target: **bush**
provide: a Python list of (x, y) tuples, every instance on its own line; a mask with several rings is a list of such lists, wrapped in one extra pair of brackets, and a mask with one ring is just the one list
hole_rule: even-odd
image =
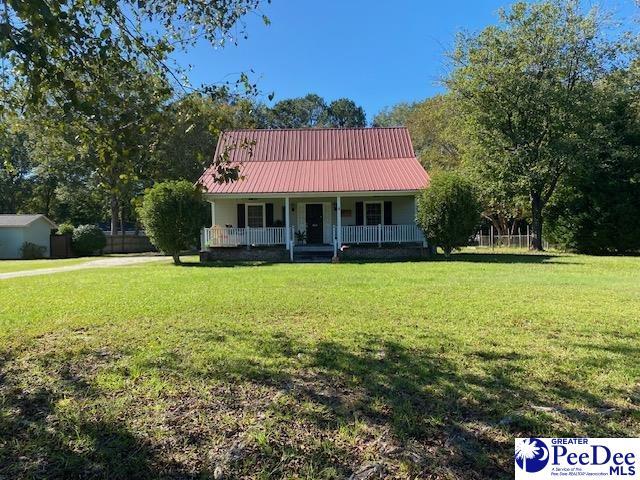
[(74, 231), (74, 226), (70, 223), (63, 223), (58, 226), (57, 233), (59, 235), (66, 235), (68, 234), (73, 235)]
[(74, 229), (72, 239), (72, 247), (76, 255), (83, 256), (91, 255), (98, 251), (103, 249), (106, 245), (106, 239), (105, 235), (100, 228), (94, 225), (81, 225)]
[(26, 260), (30, 260), (43, 258), (46, 251), (46, 247), (29, 242), (24, 242), (20, 249), (21, 258)]
[(421, 195), (418, 202), (417, 223), (423, 231), (430, 245), (441, 247), (447, 257), (453, 249), (466, 244), (480, 221), (481, 207), (473, 188), (469, 181), (457, 174), (448, 172), (442, 172), (433, 176), (430, 185)]
[(138, 212), (143, 225), (150, 240), (158, 249), (167, 254), (172, 255), (175, 264), (180, 264), (179, 253), (196, 245), (201, 227), (205, 224), (207, 212), (199, 189), (187, 181), (169, 181), (157, 184), (146, 192), (142, 205)]

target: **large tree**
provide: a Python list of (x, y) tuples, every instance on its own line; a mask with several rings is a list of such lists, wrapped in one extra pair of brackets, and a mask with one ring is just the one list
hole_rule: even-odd
[(454, 170), (461, 164), (462, 151), (465, 141), (459, 129), (460, 121), (460, 115), (451, 95), (437, 95), (419, 102), (411, 103), (400, 103), (390, 108), (384, 109), (375, 116), (373, 122), (374, 126), (383, 127), (406, 126), (409, 131), (416, 154), (427, 170)]
[(278, 102), (271, 108), (266, 110), (266, 123), (269, 128), (297, 128), (340, 127), (366, 127), (366, 118), (364, 110), (353, 101), (347, 98), (336, 99), (328, 104), (323, 98), (316, 94), (310, 93), (303, 97), (285, 99)]
[(466, 116), (469, 136), (475, 144), (473, 161), (477, 163), (486, 178), (512, 185), (516, 191), (528, 197), (531, 210), (533, 235), (532, 249), (542, 250), (543, 210), (564, 175), (579, 161), (583, 143), (589, 132), (594, 85), (619, 59), (616, 48), (605, 38), (602, 21), (596, 10), (583, 13), (577, 0), (551, 0), (540, 3), (517, 3), (508, 11), (500, 11), (501, 24), (487, 28), (477, 35), (459, 35), (452, 57), (454, 67), (447, 83)]
[(322, 126), (326, 113), (327, 106), (325, 100), (317, 94), (310, 93), (303, 97), (282, 100), (276, 103), (269, 111), (269, 126), (272, 128), (301, 128), (310, 127), (310, 128)]
[(636, 63), (631, 69), (617, 72), (598, 85), (599, 100), (595, 126), (591, 135), (591, 141), (586, 155), (587, 161), (580, 165), (564, 181), (550, 201), (546, 221), (553, 242), (565, 248), (587, 253), (624, 253), (640, 250), (640, 148), (640, 90), (640, 63)]
[(266, 125), (261, 117), (261, 106), (247, 98), (239, 98), (230, 95), (218, 96), (216, 98), (196, 92), (185, 96), (169, 104), (163, 112), (157, 146), (152, 151), (152, 175), (155, 181), (184, 179), (195, 182), (209, 164), (214, 160), (213, 156), (220, 133), (225, 130), (243, 128), (262, 128)]
[(363, 108), (357, 105), (353, 100), (346, 98), (342, 98), (333, 101), (328, 105), (324, 121), (325, 126), (330, 127), (366, 127), (366, 116)]
[[(2, 82), (2, 86), (12, 86), (16, 81), (27, 86), (30, 101), (36, 103), (55, 100), (66, 108), (82, 109), (87, 106), (79, 94), (84, 82), (99, 79), (100, 72), (94, 67), (107, 57), (120, 59), (122, 67), (132, 63), (145, 64), (148, 69), (175, 83), (184, 85), (180, 69), (169, 62), (169, 55), (177, 48), (186, 48), (203, 38), (218, 46), (245, 34), (241, 19), (248, 12), (257, 8), (261, 0), (221, 0), (213, 2), (181, 0), (122, 0), (118, 1), (74, 0), (51, 1), (6, 0), (0, 9), (0, 58), (9, 62), (12, 68), (1, 70), (12, 76), (11, 81)], [(243, 75), (239, 80), (250, 86), (247, 77)]]

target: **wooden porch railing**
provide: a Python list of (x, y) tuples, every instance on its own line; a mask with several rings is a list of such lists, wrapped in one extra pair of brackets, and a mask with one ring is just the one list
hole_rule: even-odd
[(267, 246), (274, 245), (286, 245), (286, 227), (277, 227), (255, 228), (219, 227), (215, 226), (210, 228), (204, 228), (202, 237), (203, 245), (214, 247), (231, 247), (245, 245)]
[(355, 244), (376, 243), (380, 244), (387, 243), (416, 243), (425, 241), (423, 233), (416, 225), (410, 224), (404, 225), (386, 225), (364, 226), (342, 226), (341, 236), (340, 239), (342, 244), (347, 244), (351, 243)]

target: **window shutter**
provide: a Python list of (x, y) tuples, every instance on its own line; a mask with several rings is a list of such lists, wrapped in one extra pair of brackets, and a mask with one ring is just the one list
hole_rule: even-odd
[(356, 225), (363, 225), (364, 223), (364, 206), (363, 202), (355, 202), (355, 215)]
[(392, 219), (392, 202), (390, 201), (385, 201), (384, 204), (384, 224), (387, 225), (391, 225), (393, 224)]
[(237, 218), (238, 228), (244, 228), (245, 226), (245, 204), (237, 204)]
[(272, 203), (267, 203), (266, 202), (265, 207), (266, 227), (273, 227), (274, 221), (274, 204)]

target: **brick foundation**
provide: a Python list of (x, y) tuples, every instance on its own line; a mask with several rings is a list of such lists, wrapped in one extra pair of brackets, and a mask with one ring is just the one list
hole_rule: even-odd
[(389, 261), (396, 260), (416, 260), (429, 258), (430, 249), (419, 246), (397, 246), (384, 246), (380, 247), (374, 246), (350, 246), (337, 254), (342, 261), (357, 260), (385, 260)]
[(283, 247), (253, 247), (249, 249), (245, 247), (222, 247), (218, 248), (212, 248), (200, 251), (200, 263), (215, 261), (253, 261), (278, 262), (289, 262), (289, 252)]

